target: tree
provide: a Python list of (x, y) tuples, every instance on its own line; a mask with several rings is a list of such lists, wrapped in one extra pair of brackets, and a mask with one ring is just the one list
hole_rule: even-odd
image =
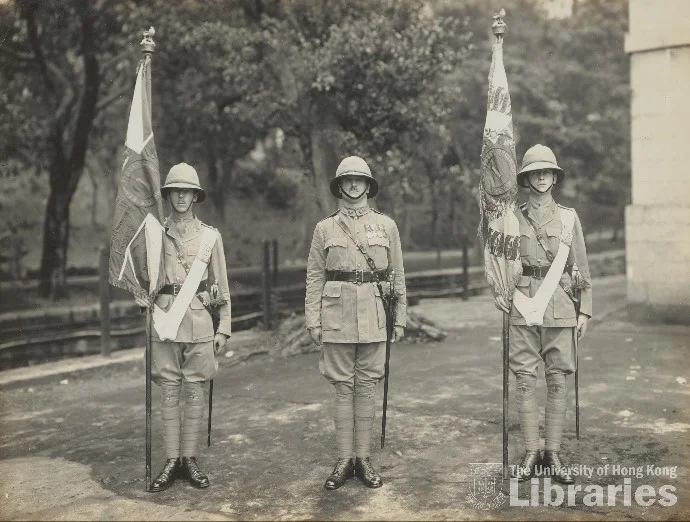
[(26, 121), (10, 143), (3, 143), (16, 159), (37, 169), (45, 169), (49, 172), (50, 190), (45, 215), (39, 289), (42, 295), (57, 298), (64, 294), (69, 230), (69, 206), (84, 168), (90, 135), (96, 115), (121, 98), (131, 87), (131, 77), (119, 73), (123, 65), (131, 65), (134, 57), (133, 50), (127, 47), (123, 29), (135, 14), (131, 4), (84, 0), (58, 1), (18, 0), (13, 4), (3, 4), (1, 16), (4, 33), (9, 36), (1, 47), (2, 69), (16, 73), (15, 82), (10, 83), (11, 90), (7, 91), (8, 105), (4, 112), (12, 113), (13, 119)]
[(615, 0), (604, 2), (593, 0), (580, 0), (574, 4), (573, 16), (563, 20), (562, 28), (554, 29), (554, 53), (557, 60), (566, 63), (565, 67), (552, 66), (552, 73), (558, 80), (556, 84), (557, 95), (563, 103), (559, 147), (565, 163), (576, 180), (578, 200), (590, 208), (584, 221), (591, 226), (601, 226), (602, 221), (614, 229), (614, 240), (622, 229), (624, 209), (631, 197), (629, 60), (624, 51), (624, 36), (627, 30), (627, 0)]
[[(615, 230), (622, 225), (622, 211), (630, 196), (629, 76), (628, 60), (622, 46), (627, 25), (627, 0), (598, 1), (582, 0), (575, 2), (572, 16), (561, 19), (549, 19), (543, 7), (531, 0), (519, 0), (510, 6), (506, 18), (508, 26), (504, 43), (504, 58), (511, 94), (518, 161), (527, 148), (538, 142), (552, 147), (567, 174), (565, 186), (560, 196), (566, 204), (578, 204), (587, 224), (613, 226)], [(487, 7), (485, 2), (468, 2), (462, 6), (439, 1), (437, 11), (441, 14), (466, 20), (473, 35), (470, 43), (476, 50), (463, 62), (462, 75), (457, 77), (464, 94), (449, 121), (461, 163), (475, 172), (477, 184), (482, 129), (486, 115), (486, 98), (487, 78), (491, 57), (490, 16), (499, 3)]]
[(209, 197), (222, 218), (224, 211), (224, 200), (233, 185), (233, 172), (236, 161), (247, 155), (270, 130), (279, 94), (267, 77), (266, 50), (263, 36), (259, 26), (255, 25), (252, 12), (248, 14), (239, 2), (228, 6), (227, 2), (212, 1), (205, 4), (203, 10), (196, 4), (181, 4), (165, 9), (166, 15), (159, 20), (161, 31), (167, 36), (158, 56), (159, 67), (157, 73), (160, 104), (158, 127), (163, 158), (172, 163), (183, 160), (205, 167)]
[(384, 156), (394, 149), (404, 150), (405, 141), (421, 134), (420, 122), (440, 121), (449, 108), (441, 102), (437, 78), (454, 67), (463, 54), (447, 44), (452, 39), (458, 38), (454, 21), (434, 17), (413, 2), (334, 2), (299, 0), (284, 4), (283, 16), (266, 24), (271, 29), (269, 46), (277, 51), (283, 65), (280, 72), (285, 98), (280, 122), (287, 134), (297, 137), (303, 154), (305, 170), (312, 181), (321, 212), (329, 211), (333, 203), (327, 187), (337, 162), (336, 145), (328, 137), (343, 132), (350, 137), (350, 153), (359, 153), (369, 158)]

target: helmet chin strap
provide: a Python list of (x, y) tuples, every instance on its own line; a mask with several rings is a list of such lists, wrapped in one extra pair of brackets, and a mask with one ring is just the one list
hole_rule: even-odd
[(553, 181), (551, 184), (547, 189), (543, 190), (543, 191), (534, 186), (531, 182), (528, 182), (531, 189), (538, 193), (543, 194), (547, 192), (553, 188), (554, 184)]
[(340, 185), (341, 193), (347, 196), (347, 197), (350, 201), (355, 202), (361, 199), (364, 195), (368, 193), (366, 190), (362, 192), (359, 196), (355, 197), (351, 196), (349, 192), (342, 187), (342, 185)]

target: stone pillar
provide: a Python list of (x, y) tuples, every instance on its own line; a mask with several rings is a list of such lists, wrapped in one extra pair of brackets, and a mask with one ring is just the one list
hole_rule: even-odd
[(634, 309), (660, 319), (688, 322), (690, 317), (690, 0), (666, 0), (659, 2), (644, 0), (629, 0), (629, 32), (626, 36), (625, 51), (630, 54), (632, 202), (626, 209), (625, 226), (626, 234), (627, 296)]

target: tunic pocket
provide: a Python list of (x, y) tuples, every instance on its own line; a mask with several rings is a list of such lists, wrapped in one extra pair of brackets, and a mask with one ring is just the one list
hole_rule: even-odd
[(561, 228), (561, 224), (555, 225), (550, 224), (545, 227), (545, 233), (547, 237), (546, 242), (549, 248), (554, 256), (556, 255), (560, 245)]
[(559, 319), (574, 319), (576, 316), (574, 303), (562, 287), (559, 284), (554, 292), (553, 301), (554, 318)]
[(327, 269), (334, 270), (344, 270), (348, 263), (347, 258), (347, 238), (337, 236), (328, 238), (325, 243), (325, 247), (327, 254), (326, 265)]
[(166, 294), (159, 294), (156, 299), (156, 305), (166, 313), (171, 306), (173, 301), (173, 296)]
[(342, 283), (337, 281), (328, 281), (324, 286), (322, 297), (322, 315), (321, 320), (322, 326), (322, 330), (341, 330), (343, 323), (343, 302), (341, 293), (342, 291)]
[(390, 240), (386, 237), (375, 236), (368, 239), (368, 244), (370, 248), (370, 253), (378, 270), (382, 270), (388, 268), (388, 258), (389, 260), (388, 252), (390, 248)]

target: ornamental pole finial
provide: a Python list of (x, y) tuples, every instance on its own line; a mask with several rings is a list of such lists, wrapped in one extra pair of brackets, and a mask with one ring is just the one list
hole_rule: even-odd
[(152, 38), (155, 34), (155, 30), (152, 25), (149, 29), (143, 32), (143, 38), (140, 44), (142, 53), (146, 54), (150, 54), (154, 53), (155, 43)]
[(505, 17), (506, 13), (505, 9), (502, 8), (499, 13), (493, 15), (493, 19), (492, 28), (493, 34), (498, 38), (502, 38), (503, 34), (504, 34), (506, 29), (506, 25), (504, 21), (503, 22), (503, 17)]

